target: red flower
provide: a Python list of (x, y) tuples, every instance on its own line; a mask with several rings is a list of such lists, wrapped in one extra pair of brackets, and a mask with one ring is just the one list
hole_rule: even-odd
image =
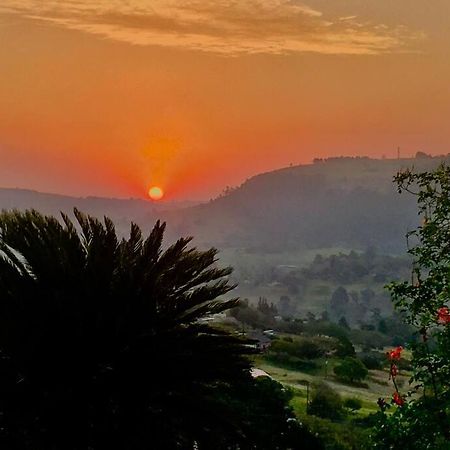
[(403, 406), (405, 402), (404, 400), (398, 392), (395, 392), (393, 395), (393, 402), (399, 406)]
[(398, 375), (398, 368), (395, 364), (391, 364), (390, 375), (393, 379)]
[(403, 351), (403, 347), (399, 346), (389, 352), (387, 352), (388, 357), (390, 361), (399, 360), (401, 357), (401, 352)]
[(450, 312), (448, 307), (442, 307), (438, 309), (437, 313), (437, 317), (438, 323), (445, 324), (450, 324)]

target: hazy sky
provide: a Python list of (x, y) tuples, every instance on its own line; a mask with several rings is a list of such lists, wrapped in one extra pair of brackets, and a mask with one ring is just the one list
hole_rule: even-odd
[(152, 0), (0, 0), (0, 186), (19, 187), (77, 195), (144, 196), (150, 184), (160, 185), (170, 198), (208, 198), (258, 172), (332, 155), (394, 156), (399, 145), (405, 157), (421, 150), (433, 153), (450, 153), (450, 0)]

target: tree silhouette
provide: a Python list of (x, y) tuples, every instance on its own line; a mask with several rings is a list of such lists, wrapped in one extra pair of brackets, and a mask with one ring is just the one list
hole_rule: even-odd
[(343, 287), (339, 286), (333, 293), (330, 300), (330, 307), (337, 316), (341, 316), (345, 314), (348, 305), (350, 300), (347, 290)]
[[(250, 401), (258, 386), (249, 373), (250, 365), (246, 356), (250, 351), (245, 342), (212, 326), (206, 318), (235, 306), (237, 301), (217, 299), (232, 289), (227, 280), (231, 268), (216, 268), (216, 249), (202, 251), (188, 247), (192, 238), (182, 238), (163, 251), (164, 224), (157, 222), (149, 236), (144, 239), (138, 226), (132, 223), (129, 238), (118, 239), (112, 222), (106, 217), (103, 222), (74, 210), (75, 222), (64, 214), (61, 221), (34, 211), (1, 213), (0, 221), (0, 446), (9, 449), (126, 449), (253, 448), (257, 439), (251, 417), (238, 407), (240, 401)], [(271, 414), (286, 414), (283, 406)]]

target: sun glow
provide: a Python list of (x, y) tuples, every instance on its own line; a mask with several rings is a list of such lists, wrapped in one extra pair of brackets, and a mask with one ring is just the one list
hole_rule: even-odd
[(159, 187), (158, 186), (154, 186), (149, 189), (148, 194), (151, 199), (156, 201), (162, 199), (164, 195), (164, 191)]

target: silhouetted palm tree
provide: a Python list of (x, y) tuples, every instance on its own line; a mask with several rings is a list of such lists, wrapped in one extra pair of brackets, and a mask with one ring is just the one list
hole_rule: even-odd
[(164, 251), (162, 245), (165, 224), (157, 223), (145, 241), (138, 226), (132, 224), (129, 238), (119, 240), (112, 222), (106, 218), (102, 223), (75, 210), (76, 223), (63, 214), (61, 222), (52, 217), (46, 217), (35, 211), (4, 213), (0, 216), (0, 338), (1, 360), (0, 385), (1, 439), (6, 448), (54, 449), (109, 448), (190, 448), (214, 438), (220, 445), (222, 431), (224, 441), (237, 442), (245, 437), (241, 424), (235, 423), (219, 393), (250, 379), (248, 362), (244, 355), (249, 351), (241, 340), (212, 327), (201, 319), (235, 306), (236, 300), (225, 301), (216, 299), (232, 289), (226, 279), (232, 270), (215, 268), (216, 250), (200, 251), (188, 247), (191, 238), (181, 239)]

